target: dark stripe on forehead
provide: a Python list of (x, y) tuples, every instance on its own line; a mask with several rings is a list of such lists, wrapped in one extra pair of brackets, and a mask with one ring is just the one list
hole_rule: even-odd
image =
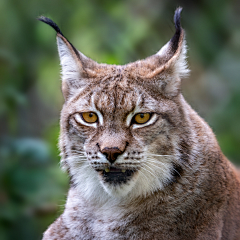
[(137, 98), (138, 97), (133, 95), (137, 95), (135, 90), (131, 88), (124, 88), (121, 83), (117, 83), (115, 82), (114, 84), (108, 85), (107, 84), (97, 92), (95, 99), (94, 97), (96, 107), (100, 109), (104, 107), (104, 108), (108, 108), (106, 110), (110, 111), (114, 114), (116, 111), (116, 109), (125, 109), (129, 108), (129, 104), (131, 107), (135, 101), (136, 102)]
[(115, 107), (115, 99), (114, 92), (112, 91), (107, 91), (107, 89), (106, 89), (103, 91), (94, 92), (94, 102), (96, 109), (97, 109), (103, 113), (103, 112), (107, 111), (112, 113), (114, 111)]

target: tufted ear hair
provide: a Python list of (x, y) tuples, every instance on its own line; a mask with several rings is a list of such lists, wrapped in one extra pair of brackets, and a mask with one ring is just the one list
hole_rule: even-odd
[(97, 63), (80, 52), (72, 45), (62, 33), (57, 24), (47, 17), (42, 16), (37, 19), (51, 26), (57, 33), (57, 41), (58, 51), (60, 59), (60, 63), (62, 68), (62, 92), (65, 99), (66, 100), (73, 94), (75, 89), (82, 87), (86, 84), (86, 79), (94, 75), (94, 68), (96, 68), (98, 64)]
[(181, 78), (187, 76), (190, 70), (187, 68), (186, 55), (187, 49), (185, 39), (185, 35), (184, 31), (181, 26), (180, 21), (180, 16), (182, 9), (181, 7), (176, 9), (174, 16), (175, 29), (175, 33), (171, 40), (166, 44), (154, 55), (146, 59), (139, 62), (141, 67), (144, 71), (140, 71), (141, 77), (145, 79), (146, 82), (153, 84), (158, 87), (163, 94), (170, 97), (175, 96), (180, 92), (181, 84)]

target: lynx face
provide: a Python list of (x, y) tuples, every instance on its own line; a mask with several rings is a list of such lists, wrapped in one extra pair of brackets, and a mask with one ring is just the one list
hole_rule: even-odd
[[(87, 185), (88, 178), (96, 179), (94, 185), (101, 185), (109, 195), (125, 195), (137, 184), (143, 188), (142, 191), (154, 191), (155, 188), (161, 188), (174, 178), (174, 162), (171, 156), (175, 154), (173, 147), (174, 126), (171, 122), (169, 112), (174, 109), (177, 113), (177, 107), (174, 102), (166, 99), (156, 99), (150, 92), (139, 86), (129, 82), (127, 78), (116, 75), (114, 81), (109, 79), (101, 83), (101, 87), (94, 84), (82, 89), (69, 103), (64, 106), (63, 113), (69, 116), (62, 118), (62, 123), (68, 131), (66, 133), (67, 149), (66, 153), (68, 157), (64, 162), (68, 165), (70, 173), (73, 178), (73, 182), (78, 185), (85, 181)], [(71, 114), (67, 112), (72, 109)]]
[(176, 32), (172, 39), (156, 54), (146, 59), (122, 66), (99, 64), (88, 58), (74, 48), (64, 36), (56, 25), (49, 19), (43, 17), (39, 20), (49, 23), (57, 32), (57, 40), (62, 69), (62, 89), (65, 100), (61, 116), (61, 126), (60, 145), (62, 157), (62, 165), (68, 172), (71, 178), (72, 187), (76, 187), (87, 198), (102, 198), (102, 196), (114, 197), (137, 196), (144, 195), (162, 189), (179, 177), (183, 170), (182, 166), (187, 156), (187, 133), (184, 123), (184, 113), (182, 106), (182, 98), (180, 92), (180, 78), (188, 73), (185, 61), (186, 50), (183, 31), (180, 25), (180, 15), (181, 9), (177, 9), (175, 16), (175, 22)]

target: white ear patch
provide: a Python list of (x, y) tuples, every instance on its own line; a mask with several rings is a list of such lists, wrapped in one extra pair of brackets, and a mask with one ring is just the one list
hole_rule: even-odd
[(174, 68), (175, 72), (180, 78), (188, 76), (188, 75), (190, 71), (188, 67), (187, 60), (186, 62), (187, 54), (187, 47), (186, 42), (184, 39), (181, 47), (181, 51), (179, 55), (175, 61), (174, 64)]
[(73, 55), (73, 53), (66, 44), (61, 38), (62, 37), (57, 36), (57, 43), (60, 60), (60, 61), (62, 68), (62, 80), (65, 81), (69, 81), (73, 82), (79, 79), (80, 77), (80, 71), (79, 66), (77, 61), (76, 56)]
[(169, 46), (169, 42), (165, 44), (156, 54), (156, 55), (161, 56), (163, 56), (167, 54), (168, 52)]
[[(182, 43), (179, 47), (179, 53), (174, 55), (169, 61), (171, 61), (171, 63), (170, 67), (172, 67), (173, 73), (176, 76), (180, 77), (185, 77), (189, 74), (190, 70), (188, 69), (187, 60), (186, 62), (187, 54), (187, 47), (186, 42), (184, 39)], [(157, 53), (156, 55), (160, 57), (160, 58), (164, 58), (165, 56), (169, 54), (170, 50), (171, 49), (169, 49), (171, 45), (169, 41), (168, 43), (163, 46)]]

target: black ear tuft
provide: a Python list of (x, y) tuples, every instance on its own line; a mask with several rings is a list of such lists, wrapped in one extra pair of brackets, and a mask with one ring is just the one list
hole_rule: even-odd
[(181, 22), (180, 23), (181, 15), (182, 7), (178, 7), (175, 12), (174, 17), (175, 29), (175, 33), (171, 40), (170, 41), (171, 45), (171, 49), (174, 54), (178, 48), (178, 46), (181, 34), (182, 34)]
[(61, 31), (55, 22), (54, 22), (50, 19), (44, 16), (41, 16), (36, 19), (40, 21), (41, 21), (51, 26), (55, 31), (63, 36), (62, 32)]
[(72, 49), (75, 53), (78, 58), (80, 58), (79, 53), (75, 47), (73, 46), (63, 34), (55, 22), (54, 22), (50, 19), (44, 16), (41, 16), (36, 19), (40, 21), (41, 21), (51, 26), (57, 33), (61, 35), (61, 38), (65, 40), (65, 41), (69, 43)]
[(178, 7), (175, 12), (174, 16), (174, 20), (176, 31), (179, 31), (177, 32), (181, 31), (181, 24), (180, 19), (181, 21), (181, 15), (182, 7)]

